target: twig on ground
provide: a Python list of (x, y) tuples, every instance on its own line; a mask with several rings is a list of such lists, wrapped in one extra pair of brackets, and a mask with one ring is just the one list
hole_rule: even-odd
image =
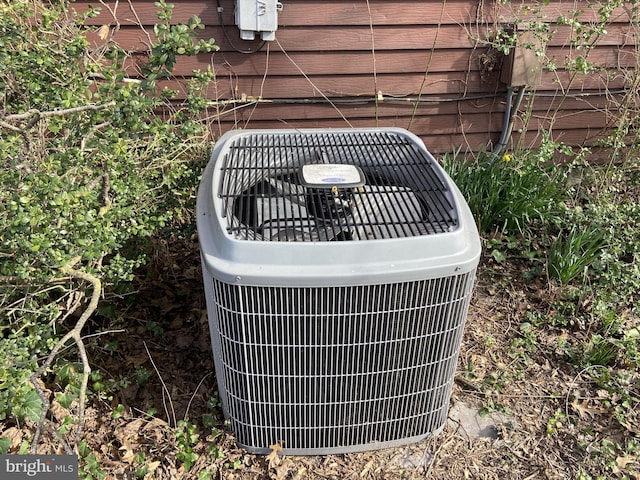
[(118, 333), (125, 333), (127, 329), (119, 329), (115, 330), (108, 330), (88, 335), (83, 336), (82, 338), (83, 340), (100, 336), (106, 335), (110, 335)]
[(198, 384), (193, 393), (187, 405), (185, 413), (183, 418), (185, 421), (188, 420), (188, 414), (192, 403), (198, 391), (206, 379), (213, 374), (213, 372), (209, 372), (204, 376)]
[[(163, 403), (165, 408), (165, 412), (167, 416), (167, 421), (169, 422), (173, 419), (173, 426), (177, 426), (177, 421), (173, 404), (169, 391), (155, 363), (145, 342), (143, 341), (144, 346), (151, 363), (161, 383), (163, 391)], [(165, 401), (165, 394), (168, 399), (171, 409), (171, 413), (167, 408)]]
[(38, 371), (33, 374), (30, 379), (40, 398), (43, 406), (42, 412), (35, 431), (31, 447), (32, 453), (36, 453), (39, 437), (45, 422), (50, 405), (49, 399), (41, 387), (38, 381), (51, 365), (61, 350), (69, 340), (73, 340), (78, 348), (83, 367), (83, 372), (78, 403), (78, 418), (76, 430), (76, 439), (80, 438), (83, 429), (85, 404), (88, 380), (91, 371), (81, 333), (86, 322), (97, 308), (101, 293), (101, 283), (100, 279), (91, 274), (75, 269), (74, 266), (80, 261), (80, 257), (75, 257), (59, 270), (73, 278), (91, 283), (93, 291), (90, 302), (72, 330), (67, 333), (62, 339), (58, 341)]
[(454, 438), (455, 431), (451, 431), (453, 432), (449, 432), (447, 436), (442, 443), (440, 443), (438, 447), (435, 452), (434, 452), (425, 472), (423, 476), (428, 479), (436, 462), (441, 451), (447, 447), (453, 440)]

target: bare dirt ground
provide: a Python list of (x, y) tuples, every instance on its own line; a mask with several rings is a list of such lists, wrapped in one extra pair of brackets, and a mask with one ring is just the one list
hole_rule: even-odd
[[(84, 438), (90, 451), (81, 462), (94, 478), (145, 479), (395, 479), (400, 478), (469, 479), (577, 479), (580, 471), (597, 473), (600, 467), (590, 458), (589, 444), (602, 435), (610, 438), (630, 432), (612, 421), (599, 393), (555, 350), (560, 343), (572, 340), (568, 332), (557, 329), (537, 334), (534, 340), (525, 331), (527, 312), (547, 309), (554, 291), (543, 281), (524, 284), (518, 264), (496, 264), (490, 259), (482, 260), (461, 351), (451, 403), (500, 414), (493, 437), (471, 437), (463, 424), (452, 419), (439, 436), (407, 447), (355, 454), (308, 457), (250, 455), (236, 447), (215, 403), (215, 380), (203, 293), (197, 240), (193, 238), (156, 245), (153, 258), (136, 281), (137, 293), (121, 297), (111, 315), (99, 316), (91, 327), (95, 332), (113, 330), (89, 340), (93, 371), (100, 372), (103, 392), (93, 395), (88, 408)], [(30, 438), (32, 426), (5, 424), (3, 435), (14, 439), (13, 453)], [(42, 452), (60, 452), (60, 446), (54, 435), (45, 433), (38, 450)], [(620, 476), (638, 466), (638, 458), (617, 458)], [(189, 435), (176, 435), (176, 426), (182, 419), (194, 426)], [(54, 401), (52, 411), (54, 424), (68, 413)], [(194, 463), (185, 470), (185, 457)]]

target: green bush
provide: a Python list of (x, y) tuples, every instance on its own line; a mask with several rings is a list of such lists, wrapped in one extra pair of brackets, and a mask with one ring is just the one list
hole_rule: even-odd
[(86, 38), (82, 17), (70, 17), (68, 2), (18, 1), (0, 3), (0, 87), (4, 93), (0, 99), (0, 204), (0, 336), (4, 344), (0, 352), (0, 420), (9, 416), (36, 420), (39, 415), (38, 398), (28, 378), (38, 369), (38, 358), (45, 358), (66, 327), (59, 324), (86, 305), (83, 285), (62, 275), (59, 269), (78, 256), (81, 262), (74, 267), (100, 278), (107, 291), (132, 277), (133, 270), (144, 262), (144, 252), (138, 247), (183, 208), (195, 185), (194, 164), (205, 158), (207, 127), (196, 119), (204, 105), (200, 92), (212, 78), (211, 72), (199, 73), (188, 89), (192, 102), (164, 117), (153, 113), (168, 106), (174, 92), (155, 90), (155, 80), (169, 75), (177, 55), (215, 50), (214, 41), (195, 41), (195, 31), (203, 26), (195, 16), (187, 25), (171, 25), (171, 6), (159, 1), (158, 44), (153, 44), (144, 82), (127, 81), (123, 63), (127, 55), (115, 45), (94, 52)]
[[(589, 267), (585, 285), (591, 285), (596, 289), (596, 301), (606, 304), (615, 309), (630, 309), (636, 313), (640, 311), (637, 300), (640, 285), (640, 207), (634, 194), (640, 187), (640, 179), (636, 177), (634, 170), (626, 170), (621, 165), (613, 174), (607, 169), (596, 167), (588, 169), (583, 190), (577, 197), (576, 203), (554, 224), (557, 232), (548, 248), (549, 266), (550, 275), (565, 283), (576, 276), (568, 274), (572, 269), (577, 276), (583, 272), (585, 267)], [(555, 269), (559, 272), (564, 269), (567, 277), (562, 280), (562, 275), (555, 275)], [(609, 184), (608, 188), (602, 189), (602, 183)]]

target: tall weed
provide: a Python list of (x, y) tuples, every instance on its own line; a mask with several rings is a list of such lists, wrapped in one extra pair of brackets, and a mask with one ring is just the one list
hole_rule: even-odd
[(566, 285), (581, 274), (587, 277), (589, 267), (595, 263), (605, 242), (604, 234), (598, 226), (585, 229), (581, 229), (574, 226), (567, 232), (561, 232), (549, 249), (548, 256), (548, 269), (549, 277), (558, 280), (562, 285)]
[(531, 154), (509, 154), (498, 156), (491, 153), (482, 153), (468, 161), (461, 161), (454, 156), (446, 156), (443, 160), (443, 166), (448, 172), (465, 197), (476, 220), (479, 230), (485, 234), (497, 233), (531, 235), (537, 224), (557, 218), (563, 210), (566, 193), (564, 185), (564, 176), (558, 168), (544, 166), (537, 155)]

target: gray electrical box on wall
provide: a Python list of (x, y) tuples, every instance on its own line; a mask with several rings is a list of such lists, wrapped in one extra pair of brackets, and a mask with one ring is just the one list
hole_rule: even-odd
[(236, 7), (235, 16), (236, 24), (240, 30), (240, 37), (244, 40), (254, 40), (257, 32), (264, 41), (271, 41), (275, 40), (275, 35), (278, 25), (278, 12), (282, 10), (283, 4), (276, 0), (236, 0)]
[(535, 86), (540, 83), (541, 75), (543, 66), (545, 47), (544, 43), (532, 32), (526, 31), (519, 34), (518, 39), (518, 44), (510, 50), (509, 54), (504, 59), (501, 74), (501, 81), (507, 85), (513, 87)]

